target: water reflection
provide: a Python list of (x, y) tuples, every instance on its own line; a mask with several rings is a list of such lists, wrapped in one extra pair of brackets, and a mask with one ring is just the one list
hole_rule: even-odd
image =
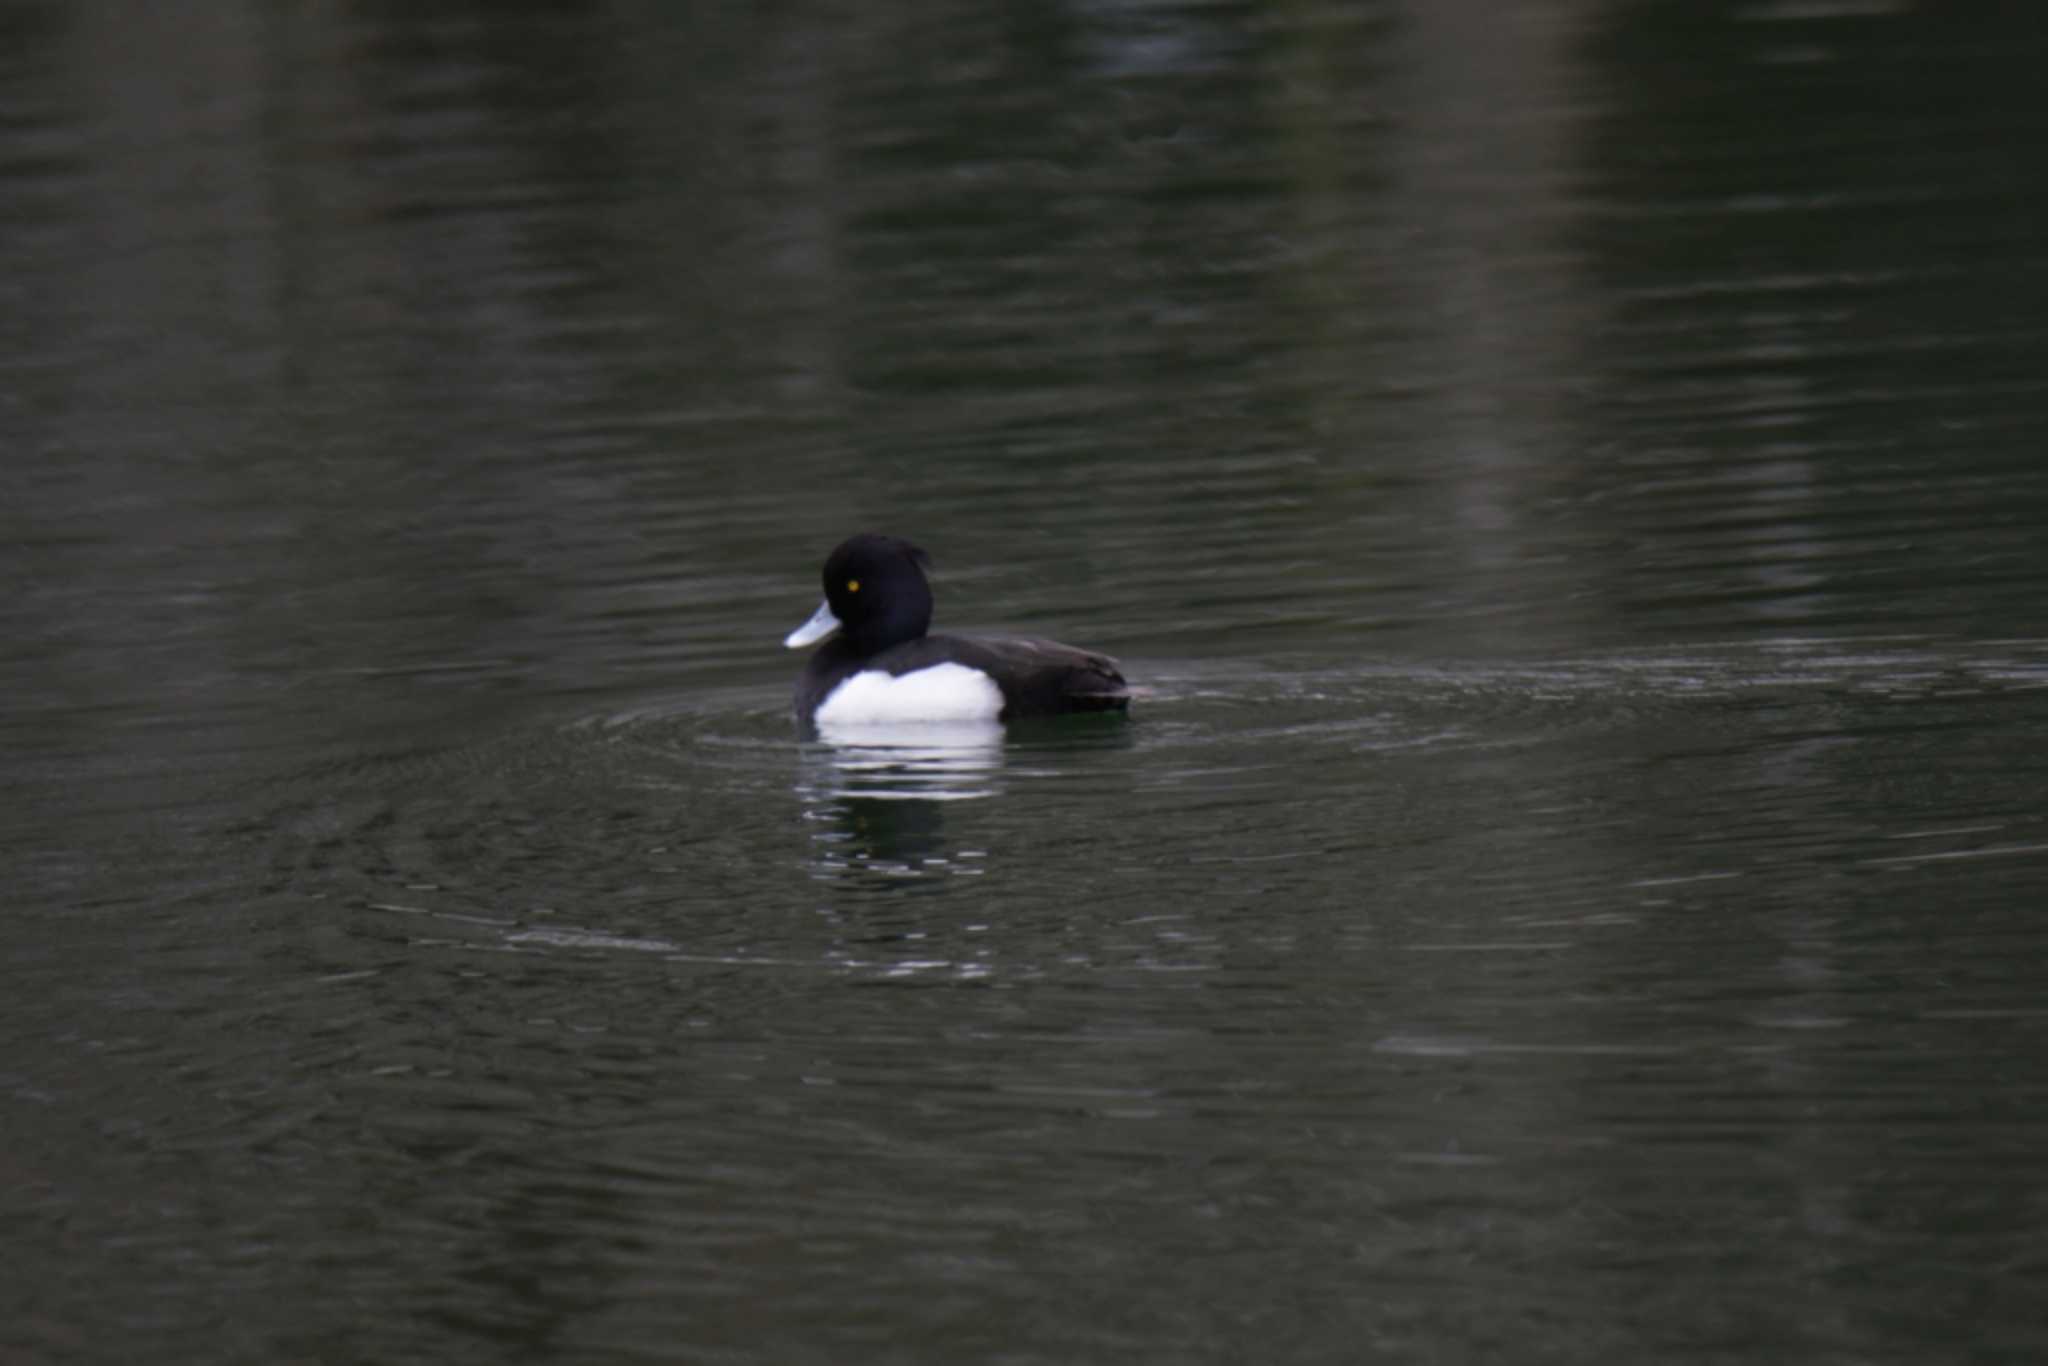
[(949, 864), (944, 847), (944, 808), (947, 803), (991, 797), (1001, 790), (1004, 730), (997, 722), (932, 725), (871, 725), (828, 728), (802, 747), (796, 790), (815, 831), (821, 870), (836, 871), (859, 865), (892, 874), (913, 876)]

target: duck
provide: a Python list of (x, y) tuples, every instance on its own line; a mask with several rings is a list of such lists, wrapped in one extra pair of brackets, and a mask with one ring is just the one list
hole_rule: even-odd
[(1126, 711), (1132, 694), (1118, 662), (1102, 654), (1038, 638), (960, 636), (928, 633), (935, 601), (927, 576), (932, 558), (915, 544), (890, 535), (866, 532), (847, 538), (830, 553), (821, 570), (825, 598), (813, 615), (784, 639), (793, 650), (823, 642), (809, 658), (796, 683), (794, 705), (799, 724), (813, 732), (838, 726), (989, 723), (1064, 713)]

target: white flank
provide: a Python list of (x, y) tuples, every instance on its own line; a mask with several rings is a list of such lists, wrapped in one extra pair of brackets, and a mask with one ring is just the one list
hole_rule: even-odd
[(898, 676), (871, 670), (854, 674), (838, 685), (816, 711), (815, 720), (821, 731), (827, 728), (906, 724), (948, 724), (994, 720), (1003, 708), (1001, 689), (983, 673), (958, 664), (944, 663)]

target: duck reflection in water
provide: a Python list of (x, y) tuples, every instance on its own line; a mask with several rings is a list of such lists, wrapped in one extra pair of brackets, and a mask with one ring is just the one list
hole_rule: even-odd
[(952, 867), (943, 835), (947, 804), (990, 797), (1000, 793), (1004, 738), (1003, 725), (990, 721), (936, 724), (825, 726), (802, 749), (798, 786), (824, 871), (862, 867), (902, 877), (915, 877)]

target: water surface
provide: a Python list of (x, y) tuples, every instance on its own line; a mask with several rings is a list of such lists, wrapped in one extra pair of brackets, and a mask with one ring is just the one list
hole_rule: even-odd
[[(2048, 1347), (2036, 1289), (2048, 1178), (2048, 582), (2043, 343), (2047, 25), (2025, 12), (1843, 5), (1086, 6), (993, 18), (974, 6), (678, 16), (663, 7), (149, 11), (0, 5), (0, 570), (5, 1156), (1, 1346), (23, 1361), (1289, 1361), (2026, 1362)], [(812, 608), (823, 553), (862, 526), (911, 535), (935, 555), (941, 625), (1047, 634), (1115, 653), (1145, 692), (1129, 719), (802, 742), (786, 709), (798, 661), (777, 643)]]

